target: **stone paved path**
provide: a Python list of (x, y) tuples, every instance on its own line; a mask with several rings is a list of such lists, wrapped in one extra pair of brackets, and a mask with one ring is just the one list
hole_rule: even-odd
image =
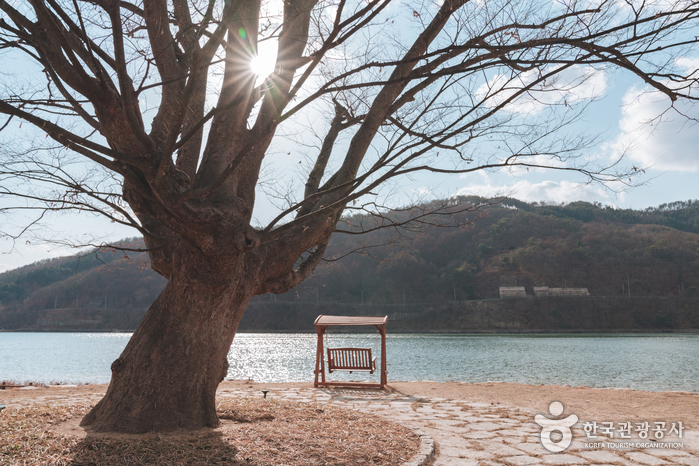
[[(581, 464), (637, 466), (672, 465), (699, 466), (699, 432), (684, 432), (682, 439), (668, 437), (662, 441), (683, 443), (682, 449), (666, 449), (634, 448), (627, 449), (591, 448), (582, 429), (582, 421), (573, 427), (573, 443), (566, 451), (559, 453), (550, 453), (541, 445), (539, 437), (541, 429), (534, 421), (534, 413), (519, 409), (495, 404), (477, 403), (437, 398), (422, 398), (396, 393), (389, 393), (376, 390), (295, 388), (272, 390), (267, 396), (321, 404), (332, 403), (375, 414), (421, 430), (433, 438), (438, 448), (434, 466), (543, 465), (577, 465)], [(219, 389), (218, 397), (242, 395), (258, 396), (249, 389)], [(625, 442), (639, 443), (640, 439), (636, 438)], [(606, 439), (607, 442), (622, 442), (618, 439)]]

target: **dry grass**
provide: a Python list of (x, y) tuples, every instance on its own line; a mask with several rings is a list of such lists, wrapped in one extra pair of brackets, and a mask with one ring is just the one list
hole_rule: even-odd
[(252, 398), (224, 400), (218, 407), (221, 427), (196, 433), (184, 432), (163, 435), (149, 434), (132, 438), (74, 435), (65, 435), (66, 422), (73, 424), (90, 409), (88, 404), (47, 407), (9, 407), (0, 414), (0, 465), (256, 465), (381, 465), (390, 466), (402, 464), (415, 454), (419, 445), (418, 437), (410, 430), (368, 414), (327, 406)]

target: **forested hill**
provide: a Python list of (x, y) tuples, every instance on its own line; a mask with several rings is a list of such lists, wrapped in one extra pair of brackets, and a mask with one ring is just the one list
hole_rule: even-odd
[[(132, 329), (137, 325), (144, 312), (158, 295), (166, 283), (165, 279), (150, 269), (149, 259), (145, 253), (128, 253), (108, 248), (91, 250), (80, 255), (45, 260), (0, 274), (0, 327), (11, 329), (29, 327), (51, 327), (47, 322), (60, 317), (71, 321), (71, 328), (96, 328)], [(141, 239), (132, 238), (120, 241), (118, 245), (125, 248), (136, 249), (145, 247)], [(38, 325), (42, 319), (46, 325)]]
[[(530, 296), (534, 286), (587, 288), (592, 296), (676, 297), (690, 298), (699, 294), (699, 201), (678, 202), (641, 211), (621, 210), (583, 202), (560, 205), (544, 205), (507, 199), (500, 203), (457, 215), (457, 221), (466, 225), (455, 228), (431, 228), (419, 234), (384, 228), (363, 236), (336, 234), (329, 250), (333, 258), (364, 244), (364, 251), (321, 264), (313, 275), (291, 292), (277, 296), (258, 296), (252, 301), (258, 304), (274, 302), (383, 305), (424, 303), (429, 304), (499, 298), (499, 286), (524, 286)], [(52, 320), (71, 320), (73, 327), (126, 329), (134, 326), (165, 283), (164, 279), (149, 269), (147, 256), (102, 249), (83, 256), (48, 260), (0, 274), (0, 327), (11, 328), (51, 327)], [(370, 219), (352, 216), (346, 222), (352, 229)], [(485, 199), (461, 198), (455, 201), (463, 205)], [(388, 214), (400, 220), (405, 211)], [(128, 240), (131, 246), (138, 245), (139, 240)]]
[[(499, 286), (525, 286), (529, 295), (533, 286), (566, 287), (586, 287), (593, 296), (619, 296), (630, 285), (632, 296), (677, 296), (683, 289), (686, 296), (696, 293), (699, 286), (699, 201), (678, 202), (641, 211), (616, 209), (583, 202), (557, 206), (526, 203), (507, 198), (500, 204), (462, 215), (460, 220), (475, 219), (472, 224), (458, 228), (432, 228), (412, 240), (366, 250), (369, 255), (351, 255), (320, 268), (316, 274), (299, 287), (298, 294), (302, 300), (314, 299), (318, 288), (319, 299), (347, 302), (363, 302), (398, 303), (403, 301), (403, 292), (408, 302), (433, 302), (455, 300), (499, 298)], [(386, 243), (396, 239), (396, 233), (389, 231), (380, 231), (360, 239), (367, 245)], [(337, 235), (332, 249), (342, 251), (351, 249), (359, 237), (352, 235)], [(475, 202), (480, 199), (460, 199), (459, 202)]]

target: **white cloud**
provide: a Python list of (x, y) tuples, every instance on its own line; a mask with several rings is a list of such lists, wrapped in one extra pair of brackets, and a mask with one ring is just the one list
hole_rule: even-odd
[(569, 181), (553, 181), (549, 180), (538, 183), (534, 183), (527, 181), (521, 181), (511, 185), (494, 185), (490, 183), (478, 185), (472, 185), (459, 189), (456, 194), (465, 196), (472, 195), (487, 197), (493, 197), (504, 196), (513, 197), (526, 202), (543, 201), (559, 203), (563, 202), (567, 203), (581, 200), (591, 202), (596, 201), (600, 202), (609, 200), (609, 193), (603, 186), (597, 185), (581, 184)]
[(73, 249), (62, 247), (51, 247), (45, 244), (32, 245), (23, 241), (19, 241), (15, 244), (9, 239), (0, 240), (0, 273), (17, 268), (30, 263), (45, 259), (71, 255), (77, 252)]
[(422, 197), (426, 196), (432, 193), (432, 190), (426, 186), (421, 186), (419, 187), (410, 191), (415, 195)]
[(680, 57), (675, 60), (675, 62), (678, 66), (686, 71), (695, 71), (699, 69), (699, 57)]
[[(572, 105), (587, 100), (599, 97), (607, 90), (606, 74), (589, 66), (575, 66), (563, 71), (542, 83), (535, 85), (532, 90), (516, 99), (503, 109), (512, 113), (535, 114), (553, 105)], [(488, 107), (494, 107), (501, 104), (523, 88), (533, 83), (539, 77), (539, 73), (536, 69), (521, 74), (512, 80), (507, 75), (497, 75), (487, 83), (485, 83), (478, 88), (476, 94), (479, 99), (488, 98)], [(543, 70), (544, 73), (549, 73), (553, 68)]]
[(696, 153), (699, 142), (698, 125), (685, 117), (699, 118), (699, 107), (685, 99), (678, 99), (671, 108), (669, 98), (660, 92), (645, 87), (629, 89), (623, 99), (624, 106), (619, 124), (620, 134), (609, 147), (614, 158), (618, 158), (621, 154), (626, 154), (630, 160), (644, 168), (651, 168), (668, 171), (686, 171), (695, 172), (699, 171), (699, 158)]

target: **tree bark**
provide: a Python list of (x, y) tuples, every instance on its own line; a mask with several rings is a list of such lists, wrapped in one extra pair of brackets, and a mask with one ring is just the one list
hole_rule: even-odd
[(97, 432), (143, 433), (153, 431), (170, 431), (180, 429), (198, 429), (217, 426), (219, 422), (215, 410), (215, 395), (217, 387), (227, 374), (228, 367), (227, 356), (240, 320), (254, 289), (252, 274), (245, 270), (242, 254), (224, 259), (206, 257), (191, 246), (185, 247), (180, 244), (177, 249), (170, 278), (164, 290), (148, 311), (121, 355), (111, 366), (112, 376), (106, 396), (82, 419), (81, 426), (89, 426)]

